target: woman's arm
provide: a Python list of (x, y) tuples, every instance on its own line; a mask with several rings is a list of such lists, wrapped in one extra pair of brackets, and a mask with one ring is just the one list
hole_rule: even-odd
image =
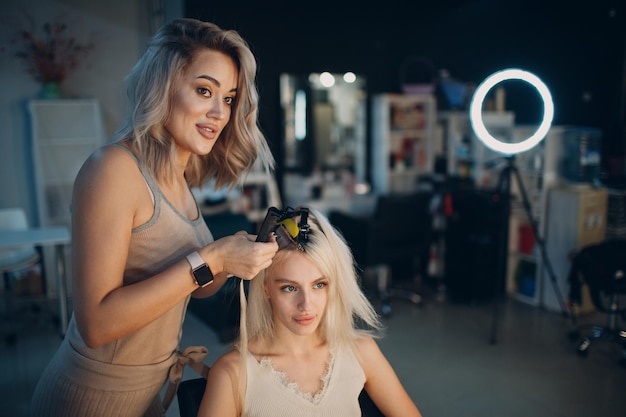
[(370, 337), (366, 337), (359, 341), (357, 356), (366, 375), (365, 390), (376, 405), (386, 417), (422, 417), (416, 406), (402, 385), (395, 372), (375, 341)]
[(244, 234), (230, 236), (201, 248), (201, 255), (216, 274), (215, 284), (199, 290), (192, 276), (189, 264), (185, 258), (153, 277), (127, 286), (123, 286), (123, 276), (128, 254), (132, 229), (151, 219), (154, 209), (149, 190), (134, 160), (125, 151), (112, 147), (105, 147), (88, 159), (78, 174), (73, 192), (72, 211), (72, 256), (74, 311), (79, 330), (87, 345), (94, 348), (111, 342), (139, 330), (164, 314), (194, 291), (206, 296), (217, 291), (226, 280), (226, 272), (250, 279), (260, 270), (268, 266), (277, 247), (276, 243), (255, 243)]
[(240, 356), (238, 351), (231, 351), (218, 359), (210, 369), (204, 394), (199, 409), (198, 417), (237, 417), (241, 415), (238, 390), (239, 372), (239, 358)]

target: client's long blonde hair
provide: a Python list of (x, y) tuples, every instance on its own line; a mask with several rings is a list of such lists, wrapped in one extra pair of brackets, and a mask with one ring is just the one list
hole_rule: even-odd
[[(365, 335), (378, 336), (382, 330), (382, 324), (374, 308), (361, 289), (353, 256), (342, 235), (329, 222), (325, 216), (315, 209), (309, 209), (308, 223), (310, 227), (307, 241), (303, 243), (304, 253), (317, 267), (329, 282), (329, 293), (327, 306), (320, 325), (321, 334), (331, 348), (352, 348), (357, 339)], [(272, 337), (274, 330), (271, 306), (264, 294), (264, 286), (274, 267), (280, 263), (284, 251), (297, 249), (286, 248), (278, 251), (274, 259), (272, 266), (261, 272), (249, 283), (247, 303), (243, 282), (240, 282), (240, 334), (236, 346), (240, 353), (240, 374), (238, 392), (243, 417), (245, 413), (245, 397), (247, 382), (247, 374), (246, 365), (249, 341), (262, 340)], [(301, 219), (295, 219), (297, 225)]]

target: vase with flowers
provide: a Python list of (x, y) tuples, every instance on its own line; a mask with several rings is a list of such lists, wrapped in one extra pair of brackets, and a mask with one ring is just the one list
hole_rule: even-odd
[(40, 30), (20, 30), (14, 41), (15, 48), (15, 55), (22, 63), (29, 73), (42, 87), (40, 94), (40, 98), (62, 98), (60, 86), (67, 77), (71, 73), (78, 67), (80, 60), (86, 57), (94, 48), (93, 42), (81, 42), (73, 35), (69, 33), (68, 24), (57, 20), (44, 23)]

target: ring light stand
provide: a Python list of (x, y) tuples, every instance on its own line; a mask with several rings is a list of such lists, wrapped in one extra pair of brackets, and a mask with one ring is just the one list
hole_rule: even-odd
[[(504, 196), (504, 203), (501, 229), (503, 246), (501, 245), (499, 261), (499, 275), (501, 279), (495, 279), (495, 286), (494, 303), (490, 343), (494, 345), (497, 341), (497, 335), (501, 282), (506, 282), (507, 262), (507, 249), (509, 237), (509, 220), (511, 209), (510, 199), (511, 193), (511, 179), (515, 179), (521, 194), (523, 206), (531, 226), (536, 242), (540, 249), (542, 261), (550, 277), (556, 295), (561, 304), (562, 312), (567, 316), (567, 311), (564, 300), (557, 283), (554, 271), (547, 255), (545, 243), (539, 232), (537, 220), (533, 217), (531, 204), (515, 162), (515, 154), (529, 150), (538, 145), (545, 137), (552, 123), (554, 112), (552, 98), (546, 85), (537, 77), (529, 72), (517, 69), (507, 69), (495, 73), (486, 78), (476, 89), (470, 104), (470, 122), (476, 136), (489, 148), (504, 155), (506, 161), (506, 165), (499, 174), (497, 189), (500, 194)], [(482, 109), (483, 103), (489, 91), (496, 85), (505, 80), (520, 80), (528, 82), (538, 91), (543, 101), (544, 109), (543, 119), (535, 132), (527, 138), (517, 143), (510, 143), (504, 142), (492, 136), (485, 126), (482, 116)]]

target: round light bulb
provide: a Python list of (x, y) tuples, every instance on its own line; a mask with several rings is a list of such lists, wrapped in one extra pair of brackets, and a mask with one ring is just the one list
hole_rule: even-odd
[(323, 86), (328, 88), (333, 86), (335, 83), (335, 79), (333, 75), (328, 72), (324, 72), (320, 74), (320, 82)]
[[(554, 109), (552, 97), (546, 85), (536, 76), (529, 72), (518, 69), (507, 69), (496, 72), (485, 79), (476, 89), (471, 100), (470, 107), (470, 121), (473, 129), (476, 135), (486, 146), (495, 151), (508, 155), (512, 155), (529, 150), (541, 142), (545, 137), (551, 126), (554, 114)], [(507, 80), (522, 80), (532, 85), (539, 93), (543, 102), (544, 111), (542, 120), (537, 129), (532, 135), (521, 141), (514, 143), (504, 142), (490, 134), (485, 125), (483, 120), (482, 109), (484, 100), (491, 89), (496, 85)]]

